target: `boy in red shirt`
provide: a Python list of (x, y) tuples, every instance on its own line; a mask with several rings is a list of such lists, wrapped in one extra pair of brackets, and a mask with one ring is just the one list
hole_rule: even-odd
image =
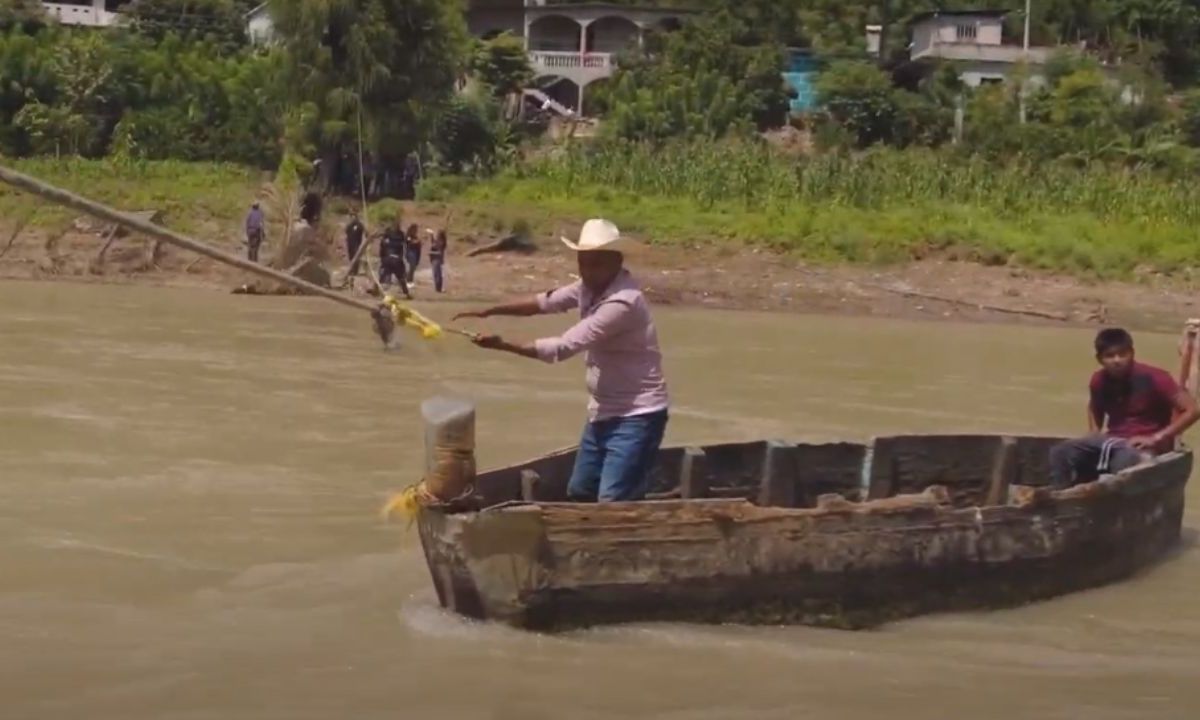
[(1134, 466), (1155, 455), (1172, 450), (1178, 437), (1200, 418), (1196, 402), (1186, 390), (1180, 388), (1172, 376), (1165, 370), (1136, 362), (1132, 337), (1124, 329), (1113, 328), (1100, 331), (1095, 340), (1096, 357), (1102, 367), (1091, 378), (1088, 411), (1089, 435), (1059, 444), (1050, 451), (1050, 465), (1053, 488), (1059, 489), (1094, 480), (1104, 474), (1116, 473)]

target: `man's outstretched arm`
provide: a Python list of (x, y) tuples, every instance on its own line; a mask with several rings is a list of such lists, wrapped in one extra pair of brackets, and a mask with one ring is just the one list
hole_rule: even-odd
[(536, 315), (542, 313), (537, 297), (526, 299), (505, 304), (496, 305), (482, 310), (459, 313), (454, 317), (455, 321), (468, 318), (475, 318), (482, 319), (490, 317), (502, 316), (525, 317)]
[(593, 314), (583, 319), (559, 337), (550, 337), (527, 343), (512, 343), (497, 335), (480, 335), (474, 342), (482, 348), (502, 351), (549, 363), (559, 362), (586, 351), (612, 337), (626, 331), (634, 316), (633, 307), (625, 302), (611, 301), (602, 304)]

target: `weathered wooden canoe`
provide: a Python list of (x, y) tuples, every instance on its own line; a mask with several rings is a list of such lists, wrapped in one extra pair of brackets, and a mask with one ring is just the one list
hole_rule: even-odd
[(796, 444), (774, 441), (662, 450), (654, 472), (652, 501), (606, 505), (563, 503), (575, 451), (567, 451), (477, 476), (473, 495), (459, 503), (423, 507), (417, 523), (439, 602), (458, 613), (526, 628), (552, 630), (616, 622), (655, 620), (819, 625), (858, 629), (925, 612), (1011, 606), (1121, 579), (1159, 559), (1179, 538), (1192, 453), (1171, 453), (1136, 468), (1061, 492), (1046, 489), (1048, 450), (1058, 439), (1038, 437), (961, 436), (879, 437), (870, 444)]

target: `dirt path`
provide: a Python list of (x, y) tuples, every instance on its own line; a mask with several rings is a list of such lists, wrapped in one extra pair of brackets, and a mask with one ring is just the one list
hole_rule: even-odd
[[(1005, 267), (986, 267), (969, 263), (932, 260), (883, 268), (855, 266), (817, 266), (759, 249), (646, 245), (633, 250), (628, 260), (656, 304), (886, 317), (1076, 325), (1121, 324), (1140, 329), (1176, 330), (1185, 318), (1200, 314), (1190, 288), (1169, 278), (1145, 277), (1138, 282), (1090, 284), (1076, 279)], [(207, 287), (227, 292), (247, 281), (245, 274), (168, 247), (154, 252), (154, 244), (138, 237), (116, 237), (101, 262), (98, 251), (106, 244), (106, 230), (79, 221), (67, 234), (56, 238), (37, 231), (24, 231), (8, 247), (9, 231), (0, 227), (0, 278)], [(435, 295), (426, 264), (418, 274), (415, 295), (420, 302), (457, 301), (484, 302), (541, 291), (572, 280), (573, 258), (547, 230), (536, 241), (536, 250), (530, 254), (504, 253), (467, 257), (468, 252), (503, 235), (494, 229), (452, 227), (446, 294)], [(408, 206), (404, 221), (436, 226), (445, 216), (445, 209)], [(235, 231), (223, 238), (204, 238), (236, 251), (241, 245)], [(345, 257), (340, 242), (334, 244), (338, 257)], [(559, 232), (568, 232), (571, 224), (563, 222)], [(344, 265), (334, 270), (339, 277)]]

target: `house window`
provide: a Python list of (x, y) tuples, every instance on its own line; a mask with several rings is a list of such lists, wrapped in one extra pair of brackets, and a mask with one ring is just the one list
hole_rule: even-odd
[(958, 24), (956, 27), (956, 39), (959, 41), (964, 41), (975, 40), (977, 37), (977, 25), (973, 24)]

